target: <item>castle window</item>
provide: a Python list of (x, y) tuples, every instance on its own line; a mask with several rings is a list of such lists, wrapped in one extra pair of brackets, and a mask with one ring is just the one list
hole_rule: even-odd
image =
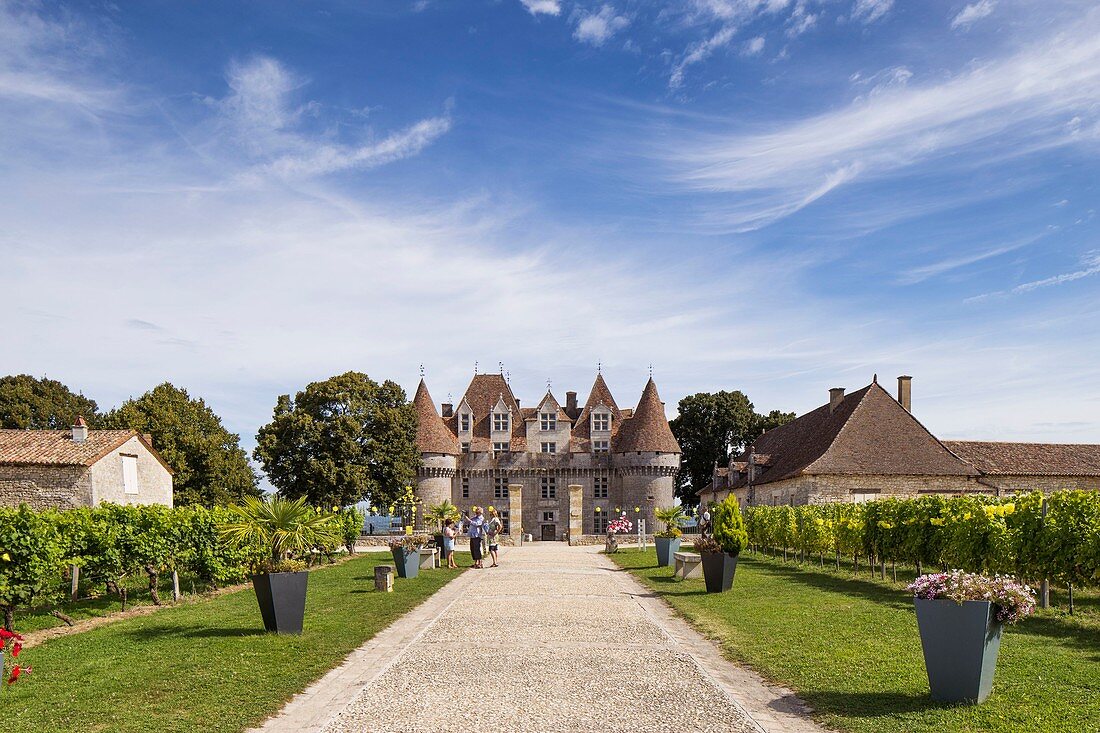
[(464, 476), (461, 481), (461, 498), (469, 498), (470, 495), (469, 478)]
[(555, 522), (555, 513), (552, 511), (544, 511), (542, 514), (542, 522)]
[(853, 503), (861, 503), (878, 500), (880, 497), (880, 490), (872, 489), (860, 491), (852, 489), (850, 500)]
[(555, 431), (557, 428), (557, 417), (556, 413), (541, 413), (540, 417), (541, 419), (541, 431)]
[(498, 477), (494, 479), (494, 497), (497, 499), (507, 498), (509, 496), (507, 478), (505, 477)]
[(470, 442), (466, 441), (461, 443), (462, 454), (466, 454), (470, 453)]
[(545, 454), (556, 454), (556, 442), (541, 442), (541, 452)]
[(593, 494), (594, 498), (608, 498), (609, 489), (608, 491), (609, 477), (595, 477), (593, 480)]
[(493, 431), (499, 432), (508, 431), (509, 429), (509, 413), (493, 413)]
[(499, 515), (502, 521), (502, 533), (507, 534), (511, 534), (510, 529), (510, 511), (500, 511)]
[(594, 413), (592, 416), (592, 432), (606, 431), (610, 430), (611, 415), (608, 413)]
[(552, 499), (556, 498), (556, 477), (543, 477), (541, 480), (541, 499)]
[(459, 416), (459, 431), (466, 432), (470, 431), (470, 417), (471, 417), (469, 413), (461, 413)]
[(605, 534), (607, 531), (608, 518), (606, 512), (599, 512), (593, 511), (593, 518), (592, 525), (594, 534)]
[(609, 441), (605, 440), (593, 440), (592, 443), (592, 453), (609, 453)]
[(504, 441), (506, 442), (493, 442), (493, 452), (494, 456), (501, 455), (499, 454), (510, 452), (510, 442)]

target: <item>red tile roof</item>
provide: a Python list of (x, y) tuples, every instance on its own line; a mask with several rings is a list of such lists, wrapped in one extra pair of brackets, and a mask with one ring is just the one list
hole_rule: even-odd
[(144, 436), (132, 430), (89, 430), (86, 441), (78, 442), (72, 440), (72, 430), (30, 430), (0, 429), (0, 465), (47, 465), (90, 466), (136, 436), (165, 467), (171, 470)]
[(654, 381), (651, 377), (645, 387), (633, 416), (623, 421), (614, 450), (622, 453), (639, 451), (648, 452), (681, 453), (681, 449), (670, 428)]
[(987, 475), (1083, 476), (1100, 476), (1100, 444), (1059, 444), (970, 441), (945, 441), (945, 445), (957, 455)]
[(611, 412), (611, 440), (614, 447), (624, 417), (601, 374), (598, 373), (584, 407), (577, 419), (571, 434), (570, 451), (576, 453), (586, 453), (591, 451), (591, 413), (593, 409), (601, 405), (608, 408)]
[[(484, 452), (491, 450), (491, 411), (501, 398), (511, 410), (511, 450), (519, 452), (526, 450), (526, 432), (523, 413), (506, 380), (501, 374), (476, 374), (465, 392), (464, 398), (473, 412), (473, 426), (471, 444), (471, 451)], [(447, 424), (454, 432), (457, 427), (456, 419), (450, 419)]]
[(422, 378), (414, 397), (413, 403), (418, 416), (418, 423), (416, 439), (416, 444), (421, 453), (438, 453), (452, 455), (458, 455), (460, 448), (458, 441), (455, 436), (444, 424), (442, 419), (437, 412), (424, 380)]

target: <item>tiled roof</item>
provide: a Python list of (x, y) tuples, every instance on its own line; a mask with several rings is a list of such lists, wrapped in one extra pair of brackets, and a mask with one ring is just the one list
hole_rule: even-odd
[(623, 453), (636, 451), (651, 452), (680, 453), (681, 449), (670, 428), (654, 382), (651, 377), (645, 387), (633, 416), (624, 420), (619, 432), (614, 451)]
[[(754, 484), (763, 484), (805, 474), (861, 474), (978, 476), (978, 471), (952, 453), (875, 381), (869, 386), (845, 396), (834, 411), (826, 404), (760, 436), (752, 447), (758, 457), (767, 456), (766, 467), (754, 480)], [(747, 476), (741, 476), (734, 485), (743, 487), (747, 482)]]
[(598, 373), (584, 407), (578, 417), (571, 435), (570, 451), (577, 453), (588, 453), (591, 449), (590, 442), (591, 412), (596, 407), (602, 405), (610, 410), (612, 415), (611, 426), (611, 441), (614, 446), (624, 417), (601, 374)]
[(11, 465), (50, 465), (91, 466), (133, 437), (137, 437), (160, 459), (144, 437), (132, 430), (89, 430), (86, 440), (78, 443), (72, 440), (72, 430), (30, 430), (0, 429), (0, 464)]
[(433, 401), (422, 378), (414, 397), (413, 403), (418, 416), (418, 423), (416, 439), (417, 448), (423, 453), (436, 453), (456, 455), (460, 452), (460, 446), (455, 436), (444, 424), (442, 419), (437, 412)]
[[(491, 450), (491, 411), (501, 398), (512, 411), (511, 428), (511, 450), (519, 452), (526, 450), (526, 436), (523, 415), (508, 383), (502, 375), (494, 374), (476, 374), (465, 392), (464, 398), (473, 411), (473, 426), (471, 444), (471, 451), (485, 452)], [(453, 418), (449, 424), (453, 432), (456, 426), (456, 422)]]
[(1058, 444), (968, 441), (945, 441), (945, 445), (959, 457), (969, 462), (983, 473), (991, 475), (1082, 476), (1100, 476), (1100, 444)]

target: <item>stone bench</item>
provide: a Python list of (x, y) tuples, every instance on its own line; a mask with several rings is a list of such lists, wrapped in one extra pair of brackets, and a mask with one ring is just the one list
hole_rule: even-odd
[(419, 569), (434, 569), (440, 567), (440, 563), (439, 556), (440, 552), (438, 548), (421, 548), (419, 551)]
[(697, 553), (677, 552), (674, 555), (674, 577), (680, 577), (681, 579), (696, 578), (702, 577), (702, 573), (701, 556)]

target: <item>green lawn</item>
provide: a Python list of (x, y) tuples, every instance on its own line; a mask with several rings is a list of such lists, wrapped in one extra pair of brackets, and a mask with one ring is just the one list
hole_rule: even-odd
[(745, 553), (739, 562), (732, 592), (706, 595), (702, 580), (675, 581), (670, 568), (656, 568), (655, 551), (622, 550), (612, 557), (658, 593), (707, 636), (718, 640), (727, 656), (759, 671), (763, 676), (793, 688), (818, 711), (822, 722), (837, 729), (871, 733), (903, 733), (1100, 731), (1100, 615), (1090, 611), (1073, 618), (1060, 611), (1048, 611), (1005, 630), (992, 697), (981, 706), (945, 706), (930, 699), (912, 602), (901, 586), (869, 580), (867, 575), (839, 574)]
[(254, 593), (249, 589), (198, 602), (184, 604), (59, 639), (26, 650), (20, 660), (34, 667), (34, 674), (0, 694), (4, 728), (53, 732), (202, 731), (238, 732), (278, 711), (285, 701), (335, 665), (366, 640), (433, 594), (461, 571), (422, 571), (417, 579), (396, 579), (393, 594), (373, 591), (373, 567), (393, 563), (388, 554), (372, 553), (310, 573), (305, 632), (300, 636), (281, 636), (264, 633)]

